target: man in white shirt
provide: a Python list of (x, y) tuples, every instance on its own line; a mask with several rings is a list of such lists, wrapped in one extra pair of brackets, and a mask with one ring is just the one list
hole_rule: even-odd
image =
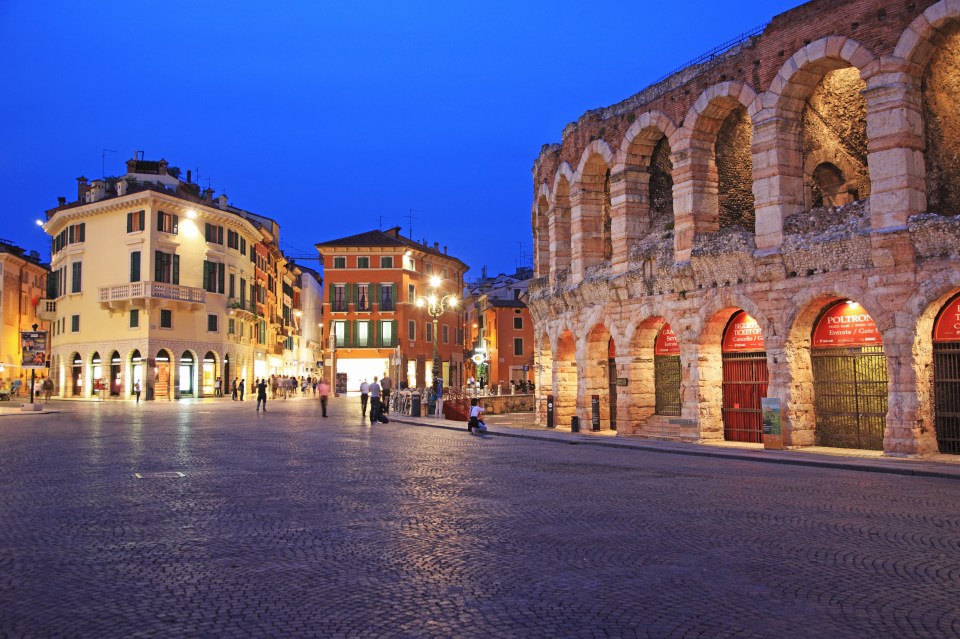
[(371, 423), (377, 421), (380, 413), (380, 402), (381, 388), (378, 382), (378, 377), (375, 376), (372, 383), (368, 386), (368, 391), (370, 398), (370, 417)]
[(366, 417), (366, 413), (368, 401), (369, 385), (365, 378), (360, 384), (361, 400), (362, 416)]

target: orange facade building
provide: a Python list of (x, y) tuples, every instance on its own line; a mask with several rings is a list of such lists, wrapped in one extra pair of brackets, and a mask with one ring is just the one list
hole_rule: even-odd
[(446, 386), (461, 386), (463, 382), (463, 320), (459, 304), (445, 312), (438, 319), (437, 336), (433, 334), (433, 318), (416, 304), (417, 299), (431, 294), (430, 280), (434, 275), (440, 278), (439, 295), (453, 295), (459, 303), (468, 266), (458, 259), (450, 256), (435, 243), (433, 247), (402, 237), (397, 226), (386, 231), (376, 230), (317, 244), (324, 267), (324, 293), (323, 314), (327, 336), (336, 346), (328, 365), (336, 371), (338, 391), (356, 391), (363, 380), (371, 381), (387, 372), (393, 377), (395, 389), (404, 386), (421, 388), (432, 385), (433, 342), (436, 337), (442, 377)]

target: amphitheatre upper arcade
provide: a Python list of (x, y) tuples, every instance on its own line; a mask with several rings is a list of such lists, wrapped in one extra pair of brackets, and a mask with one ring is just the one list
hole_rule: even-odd
[(575, 414), (589, 431), (593, 398), (599, 398), (601, 429), (654, 437), (763, 442), (760, 397), (780, 399), (783, 444), (870, 448), (904, 456), (960, 451), (960, 1), (814, 0), (778, 16), (762, 30), (615, 105), (590, 111), (564, 129), (561, 144), (545, 145), (534, 165), (533, 226), (536, 276), (529, 293), (538, 346), (538, 410), (544, 419), (547, 395), (553, 395), (555, 423), (566, 426)]

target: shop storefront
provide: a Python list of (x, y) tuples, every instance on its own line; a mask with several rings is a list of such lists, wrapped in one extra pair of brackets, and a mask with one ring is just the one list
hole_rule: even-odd
[(763, 443), (761, 399), (767, 395), (769, 377), (764, 340), (757, 321), (742, 310), (733, 315), (724, 332), (722, 343), (722, 381), (724, 438), (729, 441)]

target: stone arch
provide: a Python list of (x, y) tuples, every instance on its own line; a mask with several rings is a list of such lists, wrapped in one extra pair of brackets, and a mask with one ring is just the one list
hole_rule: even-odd
[[(776, 249), (781, 245), (783, 224), (786, 217), (806, 208), (811, 192), (809, 178), (804, 175), (804, 115), (809, 101), (828, 74), (850, 67), (856, 70), (856, 80), (865, 82), (879, 70), (879, 64), (875, 56), (860, 43), (842, 36), (830, 36), (813, 42), (801, 49), (784, 63), (768, 89), (750, 108), (754, 123), (753, 159), (755, 179), (754, 190), (756, 205), (756, 243), (759, 250)], [(866, 197), (873, 182), (867, 174), (865, 187), (860, 189), (859, 197)], [(847, 153), (846, 146), (833, 145), (837, 154)], [(851, 80), (844, 74), (840, 79), (846, 85)]]
[(537, 403), (537, 422), (546, 425), (547, 403), (547, 397), (553, 394), (553, 351), (549, 334), (545, 331), (534, 338), (537, 345), (535, 361), (535, 376)]
[(576, 178), (568, 163), (564, 162), (557, 170), (552, 189), (551, 211), (548, 218), (550, 253), (550, 274), (551, 284), (555, 286), (565, 282), (571, 267), (571, 186)]
[(656, 337), (661, 328), (669, 322), (660, 313), (646, 316), (632, 326), (629, 343), (630, 360), (625, 376), (630, 380), (628, 390), (631, 421), (640, 427), (634, 432), (641, 434), (648, 432), (660, 432), (660, 428), (648, 429), (648, 422), (655, 415), (656, 401), (654, 347)]
[[(153, 390), (152, 396), (156, 399), (163, 399), (170, 400), (174, 398), (177, 378), (176, 371), (177, 361), (170, 349), (163, 347), (158, 349), (153, 360), (153, 371), (148, 371), (148, 384)], [(152, 395), (148, 392), (148, 399)]]
[(78, 351), (74, 350), (65, 358), (64, 363), (67, 372), (66, 377), (67, 378), (66, 385), (69, 389), (64, 392), (62, 396), (69, 397), (82, 397), (87, 375), (85, 371), (84, 360), (83, 356)]
[[(914, 152), (922, 163), (922, 170), (917, 171), (916, 182), (924, 188), (926, 206), (918, 210), (954, 215), (960, 212), (960, 154), (957, 147), (960, 140), (957, 130), (960, 125), (960, 85), (955, 81), (960, 63), (960, 6), (950, 0), (943, 0), (927, 8), (902, 34), (893, 54), (894, 61), (900, 61), (905, 71), (903, 75), (907, 97), (914, 95), (919, 98), (921, 127), (912, 119), (898, 118), (913, 127), (900, 133), (905, 142), (900, 145)], [(910, 100), (905, 106), (913, 111), (915, 101)], [(912, 168), (908, 165), (902, 168), (908, 171)]]
[(674, 154), (676, 170), (675, 194), (676, 222), (675, 248), (679, 262), (687, 259), (695, 237), (700, 234), (716, 232), (722, 228), (741, 226), (751, 233), (754, 229), (754, 210), (752, 155), (752, 122), (747, 111), (757, 101), (757, 94), (749, 85), (736, 81), (728, 81), (710, 87), (701, 94), (686, 116)]
[(550, 270), (550, 234), (549, 227), (550, 201), (549, 190), (543, 185), (533, 208), (533, 218), (535, 261), (535, 272), (537, 277), (546, 277)]
[(670, 139), (676, 135), (677, 127), (670, 118), (658, 111), (649, 111), (640, 115), (629, 128), (618, 150), (616, 164), (613, 169), (613, 217), (614, 265), (619, 264), (619, 257), (628, 255), (631, 247), (646, 234), (652, 232), (664, 232), (668, 224), (673, 224), (673, 172)]
[(125, 373), (127, 381), (125, 394), (130, 397), (135, 391), (135, 383), (140, 380), (141, 388), (141, 392), (145, 391), (147, 386), (147, 357), (137, 348), (132, 348), (125, 357)]
[(572, 331), (566, 327), (562, 327), (558, 336), (553, 363), (553, 387), (556, 400), (555, 407), (555, 414), (558, 426), (569, 427), (571, 417), (577, 415), (578, 401), (578, 371), (576, 355), (577, 351), (576, 340)]
[[(610, 360), (616, 357), (615, 343), (610, 330), (602, 321), (595, 322), (582, 342), (582, 356), (580, 360), (582, 364), (578, 376), (578, 380), (585, 413), (581, 419), (581, 429), (589, 430), (592, 416), (591, 399), (594, 395), (599, 396), (600, 416), (600, 430), (615, 429), (616, 403), (616, 396), (610, 397)], [(614, 423), (610, 421), (614, 416)], [(615, 363), (613, 369), (615, 374)]]
[(614, 152), (604, 140), (594, 140), (583, 150), (573, 184), (571, 225), (572, 273), (575, 280), (581, 280), (586, 269), (609, 261), (612, 257), (612, 215), (611, 170), (615, 159)]
[[(689, 389), (684, 388), (684, 404), (696, 406), (700, 437), (704, 439), (724, 439), (722, 381), (723, 377), (722, 340), (727, 324), (738, 311), (743, 310), (758, 322), (766, 343), (768, 364), (771, 358), (771, 337), (775, 337), (775, 330), (769, 319), (756, 302), (747, 296), (732, 292), (725, 292), (703, 304), (698, 315), (699, 332), (690, 335), (691, 345), (695, 350), (695, 357), (683, 358), (686, 369), (684, 373), (688, 375)], [(679, 340), (687, 334), (677, 330)], [(769, 389), (773, 392), (772, 379)]]

